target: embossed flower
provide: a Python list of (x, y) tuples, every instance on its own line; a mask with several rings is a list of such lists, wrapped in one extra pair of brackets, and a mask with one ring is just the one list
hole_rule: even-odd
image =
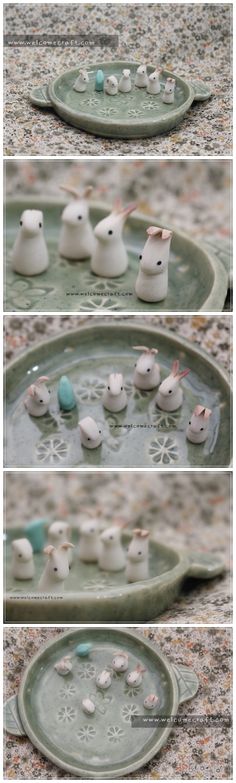
[(144, 114), (144, 111), (142, 109), (138, 109), (132, 108), (128, 110), (128, 116), (133, 117), (137, 117)]
[(124, 721), (131, 724), (131, 720), (132, 716), (139, 714), (139, 710), (137, 706), (134, 704), (126, 704), (122, 706), (121, 713)]
[(116, 109), (113, 107), (104, 107), (99, 110), (99, 113), (103, 115), (104, 116), (113, 116), (113, 115), (118, 113), (117, 109)]
[(105, 692), (96, 690), (98, 691), (94, 693), (89, 694), (89, 697), (96, 707), (96, 709), (100, 714), (105, 715), (109, 707), (109, 706), (113, 699), (113, 697)]
[(177, 413), (170, 413), (163, 411), (159, 410), (155, 410), (152, 417), (154, 423), (161, 429), (170, 429), (176, 427), (179, 421), (179, 414)]
[(65, 684), (65, 686), (61, 688), (59, 692), (59, 696), (63, 699), (66, 699), (71, 697), (75, 695), (76, 694), (76, 690), (74, 686), (71, 684)]
[(8, 286), (7, 293), (7, 299), (8, 309), (13, 310), (22, 310), (26, 311), (33, 308), (33, 307), (38, 301), (42, 297), (44, 297), (54, 289), (49, 286), (44, 286), (39, 287), (33, 283), (26, 280), (16, 280), (14, 283), (14, 281)]
[(61, 722), (66, 723), (70, 723), (74, 721), (76, 717), (76, 712), (73, 708), (68, 706), (64, 706), (59, 709), (57, 715), (58, 721)]
[(175, 462), (178, 458), (178, 452), (177, 445), (173, 439), (168, 436), (161, 436), (155, 440), (150, 443), (149, 452), (152, 458), (152, 461), (157, 464), (169, 464)]
[(82, 589), (90, 591), (96, 591), (94, 592), (105, 590), (105, 589), (114, 587), (114, 584), (105, 577), (101, 577), (100, 579), (93, 579), (89, 580), (86, 584), (85, 582)]
[(127, 683), (124, 690), (124, 691), (126, 695), (130, 698), (132, 698), (140, 693), (142, 689), (140, 687), (130, 686)]
[(81, 105), (83, 105), (91, 107), (97, 106), (99, 103), (99, 99), (96, 98), (96, 97), (90, 96), (92, 97), (87, 97), (87, 98), (80, 101)]
[(156, 107), (156, 105), (154, 101), (150, 100), (146, 100), (143, 104), (143, 108), (148, 111), (154, 110)]
[(47, 438), (44, 440), (39, 442), (36, 448), (36, 455), (39, 462), (44, 462), (50, 464), (57, 464), (62, 461), (64, 461), (68, 451), (68, 447), (65, 441), (59, 436), (53, 436)]
[(94, 401), (101, 398), (105, 388), (105, 381), (101, 381), (96, 378), (87, 378), (85, 376), (78, 387), (78, 394), (80, 401)]
[(77, 732), (77, 736), (80, 741), (83, 742), (87, 743), (93, 739), (96, 733), (94, 726), (88, 724), (83, 727)]
[(122, 310), (122, 305), (119, 301), (113, 300), (108, 297), (103, 296), (99, 297), (99, 296), (95, 297), (84, 301), (80, 306), (80, 312), (84, 312), (96, 310), (101, 311), (108, 311), (106, 310), (113, 311)]
[(108, 739), (111, 743), (116, 744), (120, 742), (124, 736), (124, 731), (118, 726), (110, 726), (107, 730), (107, 735)]
[(96, 674), (96, 669), (94, 665), (90, 663), (84, 663), (84, 665), (79, 665), (77, 672), (79, 678), (82, 679), (87, 679), (89, 680), (94, 678)]

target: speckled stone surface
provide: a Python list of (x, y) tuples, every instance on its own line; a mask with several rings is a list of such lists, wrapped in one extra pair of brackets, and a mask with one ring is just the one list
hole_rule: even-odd
[(5, 514), (7, 529), (23, 525), (28, 521), (39, 516), (52, 521), (56, 519), (68, 520), (75, 527), (84, 511), (89, 506), (96, 514), (99, 507), (103, 510), (103, 519), (110, 525), (112, 517), (121, 516), (133, 527), (141, 526), (150, 529), (152, 536), (163, 543), (181, 550), (213, 553), (223, 559), (226, 570), (224, 575), (208, 582), (191, 580), (184, 585), (180, 598), (158, 618), (157, 622), (180, 623), (228, 623), (232, 621), (231, 607), (232, 577), (230, 521), (231, 517), (230, 473), (190, 472), (161, 474), (149, 472), (106, 472), (92, 473), (64, 472), (6, 473)]
[(71, 330), (90, 324), (101, 323), (101, 318), (106, 319), (106, 324), (117, 322), (117, 319), (129, 323), (134, 317), (136, 323), (151, 326), (163, 326), (175, 332), (194, 343), (198, 345), (215, 359), (230, 373), (232, 368), (232, 319), (231, 315), (226, 314), (215, 317), (201, 315), (191, 316), (134, 316), (124, 315), (112, 316), (108, 315), (100, 316), (69, 316), (24, 316), (20, 315), (8, 316), (4, 317), (5, 353), (6, 361), (12, 360), (41, 341)]
[[(6, 155), (129, 155), (231, 155), (231, 143), (232, 60), (231, 51), (232, 25), (232, 4), (188, 4), (153, 3), (145, 5), (132, 3), (76, 4), (13, 3), (4, 5), (5, 32), (9, 34), (27, 34), (40, 35), (50, 33), (68, 35), (80, 32), (88, 36), (90, 32), (118, 34), (119, 40), (117, 48), (84, 45), (78, 49), (53, 47), (40, 48), (6, 47), (5, 58), (6, 89), (5, 94), (5, 136), (4, 149)], [(39, 110), (29, 104), (29, 93), (33, 87), (46, 83), (67, 69), (74, 67), (77, 62), (100, 59), (128, 58), (157, 63), (157, 56), (160, 64), (186, 78), (200, 78), (212, 89), (213, 97), (209, 102), (194, 104), (182, 123), (166, 136), (134, 141), (119, 141), (90, 136), (84, 132), (71, 128), (50, 111)]]
[[(136, 629), (137, 633), (154, 640), (160, 649), (172, 662), (188, 665), (194, 669), (199, 679), (199, 691), (192, 701), (182, 704), (179, 708), (179, 715), (204, 715), (229, 714), (231, 710), (232, 694), (232, 631), (228, 628), (183, 628), (169, 629), (148, 627)], [(153, 760), (141, 770), (129, 775), (128, 779), (140, 779), (140, 774), (144, 780), (219, 780), (232, 778), (231, 755), (232, 750), (231, 730), (224, 725), (220, 727), (206, 727), (197, 729), (193, 726), (175, 727), (169, 737), (167, 743)], [(17, 692), (23, 671), (32, 657), (44, 643), (60, 636), (62, 629), (28, 628), (8, 628), (4, 630), (5, 662), (5, 694), (6, 698)], [(16, 739), (7, 735), (5, 746), (5, 779), (32, 780), (38, 779), (42, 780), (65, 779), (65, 773), (44, 758), (31, 744), (27, 738)], [(67, 774), (66, 779), (72, 779), (71, 775)]]

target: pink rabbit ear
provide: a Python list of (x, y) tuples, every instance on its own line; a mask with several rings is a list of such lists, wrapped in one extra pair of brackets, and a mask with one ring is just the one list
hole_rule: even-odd
[(187, 368), (183, 371), (182, 371), (179, 373), (178, 374), (179, 379), (181, 379), (188, 375), (191, 371), (189, 368)]
[(81, 198), (81, 194), (75, 187), (68, 185), (59, 185), (60, 189), (68, 193), (73, 196), (73, 198), (77, 199)]
[(121, 517), (118, 516), (113, 519), (113, 521), (114, 525), (122, 529), (128, 526), (129, 522)]
[(74, 545), (72, 543), (68, 542), (63, 542), (65, 543), (61, 544), (59, 548), (61, 549), (65, 549), (65, 550), (69, 549), (74, 548)]
[(36, 383), (38, 384), (39, 382), (39, 384), (49, 381), (49, 380), (48, 376), (41, 376), (37, 379)]
[(176, 376), (179, 372), (179, 360), (174, 360), (172, 364), (171, 371), (174, 376)]
[(144, 352), (149, 352), (150, 349), (145, 346), (133, 346), (133, 349), (136, 350)]
[(206, 408), (203, 406), (198, 404), (193, 411), (194, 415), (199, 416), (203, 416), (204, 419), (208, 419), (212, 413), (212, 412), (210, 409)]
[(29, 396), (34, 397), (36, 392), (36, 387), (33, 383), (28, 389), (27, 392)]
[(167, 240), (172, 236), (173, 232), (169, 230), (165, 229), (163, 229), (162, 234), (162, 238), (163, 240)]
[(150, 348), (150, 353), (154, 355), (158, 354), (158, 349), (152, 348), (151, 350)]
[(47, 546), (43, 549), (43, 553), (49, 556), (51, 556), (53, 551), (55, 550), (55, 547), (51, 546), (53, 545), (49, 545)]
[(83, 192), (83, 196), (84, 198), (88, 198), (92, 193), (94, 189), (93, 186), (89, 185), (90, 186), (86, 186)]
[(114, 204), (112, 210), (112, 214), (119, 214), (121, 212), (122, 208), (122, 202), (120, 198), (118, 197), (117, 197), (114, 202)]
[(148, 236), (152, 237), (157, 236), (161, 236), (162, 234), (162, 229), (158, 227), (154, 226), (150, 226), (147, 230), (147, 232)]
[(123, 217), (126, 217), (134, 211), (135, 211), (137, 207), (137, 203), (131, 203), (131, 204), (124, 208), (120, 210), (120, 215), (121, 213)]

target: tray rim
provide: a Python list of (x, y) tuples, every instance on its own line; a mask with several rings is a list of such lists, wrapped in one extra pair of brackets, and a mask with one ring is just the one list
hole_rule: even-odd
[[(61, 764), (53, 751), (45, 753), (45, 747), (42, 741), (38, 739), (34, 731), (30, 726), (25, 706), (24, 693), (31, 670), (40, 656), (62, 639), (76, 635), (79, 631), (84, 630), (81, 626), (71, 631), (63, 633), (60, 637), (49, 641), (34, 655), (23, 674), (19, 687), (17, 698), (20, 717), (23, 726), (27, 736), (35, 747), (58, 767), (77, 776), (81, 776), (85, 781), (83, 769), (67, 762)], [(179, 690), (177, 681), (173, 666), (166, 656), (148, 640), (129, 628), (116, 628), (116, 626), (109, 626), (109, 630), (112, 630), (131, 639), (133, 639), (152, 652), (161, 662), (167, 672), (172, 688), (172, 706), (171, 715), (176, 715), (180, 703)], [(122, 776), (141, 768), (157, 754), (165, 743), (173, 727), (166, 727), (152, 749), (144, 753), (141, 761), (132, 762), (122, 766), (115, 774), (105, 773), (101, 778), (101, 771), (96, 774), (86, 773), (89, 779), (119, 779), (118, 775)], [(99, 626), (97, 630), (107, 632), (105, 627)], [(96, 632), (96, 627), (92, 626), (91, 633)], [(84, 628), (88, 630), (88, 625)]]
[[(228, 275), (224, 266), (215, 255), (194, 238), (186, 232), (172, 224), (167, 225), (160, 221), (157, 216), (147, 213), (144, 214), (137, 209), (134, 214), (128, 217), (127, 225), (139, 223), (145, 226), (150, 220), (150, 224), (157, 224), (161, 227), (168, 228), (173, 231), (173, 234), (178, 240), (191, 245), (194, 252), (201, 252), (202, 258), (201, 264), (207, 263), (213, 274), (212, 288), (202, 303), (200, 308), (195, 312), (219, 312), (220, 306), (222, 313), (228, 287)], [(24, 194), (23, 197), (8, 197), (4, 199), (4, 230), (7, 234), (6, 221), (6, 213), (8, 207), (16, 207), (18, 203), (26, 208), (30, 201), (32, 206), (38, 206), (46, 208), (56, 206), (65, 206), (69, 203), (67, 198), (63, 198), (50, 196), (45, 198), (40, 195), (39, 197), (33, 194), (28, 196)], [(110, 205), (106, 202), (91, 199), (89, 203), (90, 211), (95, 210), (102, 212), (110, 212)], [(4, 242), (5, 263), (4, 264), (4, 281), (6, 286), (6, 276), (7, 272), (6, 257), (6, 236)], [(28, 279), (28, 275), (17, 275), (17, 279)], [(40, 282), (40, 275), (36, 275), (35, 279)], [(142, 310), (136, 310), (137, 314), (141, 314)], [(167, 312), (179, 312), (175, 309)], [(186, 315), (191, 311), (185, 310)], [(164, 303), (163, 304), (163, 312), (165, 312)], [(153, 309), (149, 312), (153, 315)], [(30, 309), (27, 313), (33, 312)], [(224, 300), (219, 303), (219, 299)], [(157, 314), (161, 314), (159, 310)]]

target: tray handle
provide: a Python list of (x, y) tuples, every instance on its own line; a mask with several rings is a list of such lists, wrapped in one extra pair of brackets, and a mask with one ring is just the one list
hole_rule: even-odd
[(47, 85), (43, 85), (40, 87), (34, 87), (30, 94), (30, 100), (32, 104), (42, 108), (52, 108), (52, 104), (49, 97), (48, 92), (48, 87)]
[(3, 714), (3, 724), (5, 731), (12, 735), (20, 737), (26, 736), (25, 731), (20, 718), (18, 707), (18, 696), (14, 695), (8, 699), (4, 705)]
[(190, 668), (190, 667), (179, 664), (171, 664), (177, 681), (179, 693), (179, 703), (181, 703), (189, 700), (195, 696), (198, 690), (199, 686), (199, 681), (197, 676), (193, 669)]
[(212, 93), (211, 91), (202, 80), (198, 79), (195, 80), (189, 80), (188, 82), (193, 89), (194, 90), (194, 94), (193, 101), (204, 101), (212, 97)]
[(192, 552), (188, 553), (189, 562), (189, 566), (185, 577), (192, 577), (198, 579), (211, 579), (223, 573), (225, 569), (225, 566), (222, 560), (218, 556), (195, 552), (191, 553)]

